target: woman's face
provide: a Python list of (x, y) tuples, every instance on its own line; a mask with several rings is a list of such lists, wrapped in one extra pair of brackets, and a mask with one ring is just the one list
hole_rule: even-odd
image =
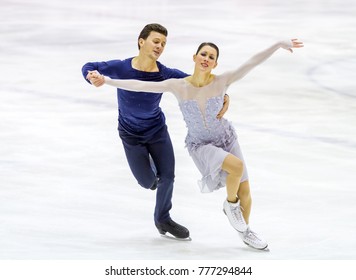
[(197, 68), (203, 71), (210, 71), (216, 67), (217, 65), (217, 50), (212, 47), (207, 45), (203, 47), (202, 47), (197, 54), (193, 56), (193, 59), (195, 63), (196, 68)]

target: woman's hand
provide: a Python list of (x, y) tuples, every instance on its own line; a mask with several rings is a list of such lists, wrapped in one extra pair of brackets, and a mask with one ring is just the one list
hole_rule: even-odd
[(280, 42), (282, 48), (283, 48), (291, 52), (292, 54), (293, 52), (292, 48), (299, 48), (304, 47), (303, 42), (302, 42), (297, 39), (292, 39), (288, 41), (284, 41)]

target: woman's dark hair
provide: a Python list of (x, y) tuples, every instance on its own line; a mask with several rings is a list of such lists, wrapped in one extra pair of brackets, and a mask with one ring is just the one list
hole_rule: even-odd
[(219, 55), (219, 49), (217, 45), (211, 42), (204, 42), (200, 44), (197, 50), (196, 55), (198, 54), (201, 49), (205, 46), (209, 46), (213, 48), (217, 51), (217, 55), (216, 60), (217, 62)]
[[(163, 26), (157, 23), (150, 23), (152, 24), (148, 24), (143, 28), (138, 37), (138, 41), (141, 38), (145, 40), (147, 39), (151, 32), (157, 32), (167, 37), (168, 33), (167, 29)], [(140, 49), (140, 45), (138, 43), (138, 49)]]

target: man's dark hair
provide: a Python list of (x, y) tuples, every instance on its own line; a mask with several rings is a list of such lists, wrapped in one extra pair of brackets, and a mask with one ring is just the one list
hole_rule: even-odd
[[(141, 38), (145, 40), (146, 40), (152, 31), (155, 32), (157, 32), (167, 37), (168, 33), (167, 29), (163, 26), (157, 23), (150, 23), (152, 24), (148, 24), (143, 28), (138, 37), (138, 41)], [(140, 49), (140, 45), (138, 43), (138, 49)]]

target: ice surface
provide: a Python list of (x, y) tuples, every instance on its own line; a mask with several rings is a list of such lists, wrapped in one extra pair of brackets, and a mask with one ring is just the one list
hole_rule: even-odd
[[(172, 1), (116, 1), (41, 0), (23, 1), (1, 0), (0, 23), (0, 260), (106, 259), (127, 260), (182, 259), (228, 259), (275, 260), (356, 259), (356, 254), (356, 50), (356, 1), (336, 1), (278, 0)], [(176, 154), (176, 176), (172, 217), (189, 228), (194, 241), (183, 243), (160, 238), (153, 222), (155, 193), (140, 188), (130, 173), (117, 131), (117, 110), (115, 89), (109, 87), (95, 88), (86, 83), (80, 74), (84, 62), (126, 58), (137, 54), (137, 36), (144, 24), (158, 21), (169, 29), (168, 45), (160, 61), (168, 66), (191, 72), (193, 68), (192, 56), (201, 41), (212, 41), (220, 46), (221, 52), (216, 73), (234, 69), (255, 53), (281, 39), (298, 38), (305, 42), (305, 48), (297, 50), (292, 54), (281, 49), (266, 62), (230, 88), (230, 107), (226, 117), (234, 123), (248, 165), (253, 197), (251, 227), (269, 241), (270, 252), (259, 252), (245, 246), (231, 227), (222, 211), (224, 190), (209, 194), (200, 194), (197, 182), (199, 174), (184, 146), (185, 126), (174, 97), (168, 93), (164, 95), (161, 105), (166, 115)]]

